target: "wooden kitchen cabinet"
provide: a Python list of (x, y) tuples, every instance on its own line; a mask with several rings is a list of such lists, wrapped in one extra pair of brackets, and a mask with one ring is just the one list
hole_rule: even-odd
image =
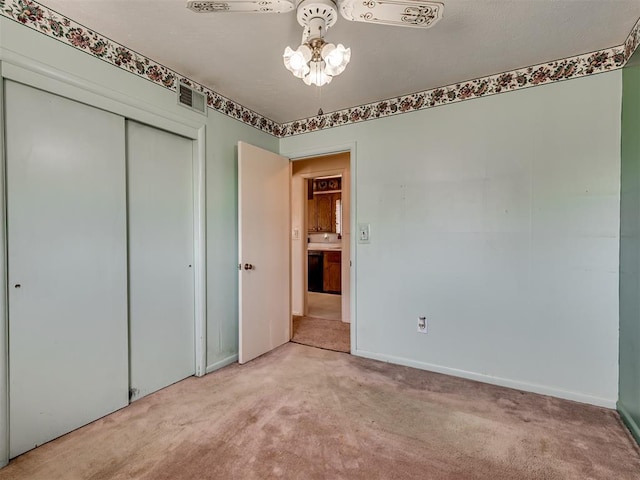
[(315, 195), (316, 199), (317, 232), (335, 232), (335, 219), (334, 195), (332, 194), (321, 194), (319, 195)]
[(332, 293), (341, 294), (341, 252), (337, 251), (325, 251), (323, 258), (323, 291), (327, 293)]
[(312, 199), (308, 199), (308, 211), (307, 215), (308, 221), (308, 233), (336, 233), (336, 202), (341, 199), (341, 192), (337, 193), (315, 194)]
[(316, 203), (315, 196), (314, 196), (308, 200), (307, 216), (308, 222), (308, 233), (317, 233), (317, 224)]

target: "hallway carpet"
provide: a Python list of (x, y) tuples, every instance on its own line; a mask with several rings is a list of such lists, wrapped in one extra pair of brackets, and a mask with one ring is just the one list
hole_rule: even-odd
[(350, 324), (337, 320), (331, 320), (308, 317), (293, 316), (293, 331), (292, 342), (301, 344), (335, 351), (349, 353), (350, 351)]
[(307, 292), (307, 307), (308, 309), (307, 316), (315, 318), (321, 318), (331, 320), (342, 320), (342, 295), (329, 294), (316, 292)]
[(0, 474), (0, 479), (65, 480), (135, 479), (152, 480), (302, 479), (541, 480), (627, 480), (640, 478), (640, 454), (613, 411), (289, 343), (243, 366), (234, 364), (202, 378), (190, 378), (140, 400), (130, 406), (15, 459)]

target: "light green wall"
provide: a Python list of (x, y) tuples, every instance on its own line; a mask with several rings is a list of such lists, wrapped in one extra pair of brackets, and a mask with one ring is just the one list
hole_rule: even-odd
[[(294, 156), (309, 150), (332, 150), (335, 145), (355, 142), (357, 153), (355, 181), (355, 220), (371, 224), (371, 242), (356, 247), (356, 354), (601, 405), (614, 408), (618, 394), (618, 290), (621, 71), (607, 73), (283, 139), (279, 151)], [(426, 315), (430, 331), (426, 336), (416, 332), (418, 316)]]
[(237, 168), (237, 144), (239, 140), (276, 152), (278, 148), (278, 140), (255, 129), (230, 119), (210, 110), (209, 117), (207, 141), (207, 227), (208, 267), (207, 288), (208, 312), (208, 365), (213, 365), (238, 354), (238, 277)]
[[(620, 123), (621, 71), (617, 71), (279, 140), (211, 110), (207, 119), (207, 172), (208, 364), (212, 366), (230, 360), (237, 352), (237, 264), (236, 143), (239, 139), (270, 150), (289, 154), (357, 143), (356, 202), (354, 213), (359, 221), (371, 223), (372, 243), (356, 248), (357, 353), (363, 355), (613, 407), (617, 398)], [(16, 52), (160, 109), (168, 118), (196, 122), (203, 117), (176, 106), (174, 93), (1, 17), (0, 45), (6, 53)], [(429, 335), (415, 333), (418, 314), (428, 316)]]
[(621, 151), (621, 232), (620, 255), (620, 371), (618, 408), (636, 438), (640, 443), (640, 65), (623, 69), (622, 134)]
[[(176, 105), (175, 93), (97, 59), (91, 56), (0, 16), (0, 43), (3, 59), (17, 57), (34, 60), (101, 88), (106, 87), (128, 97), (131, 103), (142, 102), (167, 119), (192, 125), (206, 124), (207, 287), (207, 365), (211, 366), (232, 360), (237, 351), (238, 304), (237, 299), (237, 206), (236, 202), (237, 184), (237, 141), (242, 140), (272, 151), (278, 151), (278, 139), (210, 109), (207, 118)], [(109, 108), (109, 102), (105, 102), (104, 108)]]

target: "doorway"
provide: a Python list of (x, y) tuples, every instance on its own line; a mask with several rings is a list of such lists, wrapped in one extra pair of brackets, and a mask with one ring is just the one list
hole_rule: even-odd
[(341, 153), (294, 161), (291, 171), (292, 293), (292, 308), (293, 320), (292, 341), (316, 347), (345, 352), (350, 352), (349, 283), (350, 242), (349, 215), (350, 152)]

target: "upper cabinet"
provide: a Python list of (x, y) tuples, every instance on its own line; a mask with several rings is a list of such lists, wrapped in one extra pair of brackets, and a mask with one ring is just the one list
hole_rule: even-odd
[(341, 216), (341, 177), (324, 179), (313, 179), (309, 180), (308, 212), (308, 233), (341, 233), (338, 226)]
[(341, 193), (330, 193), (328, 194), (315, 194), (312, 199), (308, 200), (308, 233), (341, 233), (337, 227), (339, 220), (341, 205)]
[(316, 214), (316, 220), (317, 232), (335, 232), (335, 211), (334, 194), (315, 194)]

